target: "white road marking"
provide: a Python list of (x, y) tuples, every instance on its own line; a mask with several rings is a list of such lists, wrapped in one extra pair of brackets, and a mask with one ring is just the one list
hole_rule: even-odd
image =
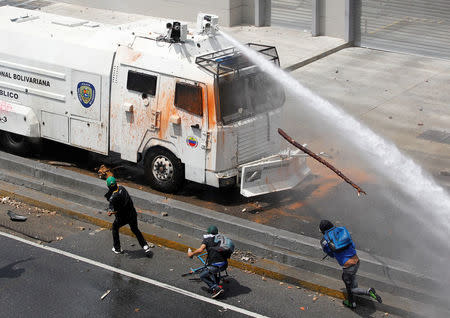
[(268, 318), (268, 317), (247, 310), (242, 308), (224, 303), (207, 297), (196, 294), (168, 284), (164, 283), (142, 276), (101, 263), (75, 254), (47, 246), (38, 244), (16, 236), (6, 233), (0, 231), (0, 235), (36, 247), (71, 258), (80, 261), (126, 276), (166, 289), (192, 298), (208, 303), (230, 310), (252, 317), (263, 318)]

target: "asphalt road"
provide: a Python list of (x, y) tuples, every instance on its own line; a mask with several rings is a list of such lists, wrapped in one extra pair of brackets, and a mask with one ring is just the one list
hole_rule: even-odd
[[(202, 282), (181, 277), (190, 267), (198, 266), (199, 261), (187, 258), (185, 254), (157, 246), (153, 249), (151, 257), (146, 257), (134, 237), (120, 235), (124, 254), (118, 255), (111, 252), (112, 237), (110, 231), (58, 215), (38, 210), (22, 204), (19, 209), (0, 203), (0, 214), (2, 218), (8, 209), (29, 218), (26, 222), (10, 224), (3, 220), (9, 229), (0, 228), (0, 278), (2, 311), (0, 317), (120, 317), (132, 315), (147, 317), (242, 317), (246, 316), (295, 317), (385, 317), (385, 313), (376, 310), (376, 304), (368, 301), (354, 312), (343, 307), (340, 300), (325, 296), (300, 288), (231, 268), (229, 282), (224, 286), (226, 293), (217, 302), (211, 299)], [(27, 235), (33, 232), (37, 239), (52, 227), (56, 228), (48, 245), (10, 230), (16, 228)], [(6, 231), (14, 236), (3, 236)], [(101, 298), (110, 289), (109, 295)], [(33, 219), (39, 221), (26, 223)]]

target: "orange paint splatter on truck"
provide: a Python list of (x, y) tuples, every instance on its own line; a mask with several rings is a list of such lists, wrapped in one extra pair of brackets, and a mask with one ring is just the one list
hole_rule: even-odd
[(214, 86), (211, 84), (206, 87), (207, 89), (207, 97), (208, 117), (208, 125), (209, 129), (210, 129), (214, 128), (217, 124), (216, 105), (215, 101)]

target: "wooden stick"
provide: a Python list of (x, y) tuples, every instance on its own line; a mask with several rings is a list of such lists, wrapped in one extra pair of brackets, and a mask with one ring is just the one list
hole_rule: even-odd
[(278, 133), (290, 143), (301, 150), (302, 151), (318, 161), (330, 169), (334, 172), (345, 181), (348, 183), (358, 191), (358, 197), (361, 193), (366, 194), (366, 192), (364, 191), (358, 186), (354, 183), (341, 172), (329, 163), (324, 159), (319, 156), (305, 147), (298, 143), (283, 131), (282, 129), (278, 128)]

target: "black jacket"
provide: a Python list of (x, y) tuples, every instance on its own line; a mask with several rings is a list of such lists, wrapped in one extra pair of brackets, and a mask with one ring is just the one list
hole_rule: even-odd
[(108, 210), (116, 212), (116, 218), (126, 218), (135, 215), (136, 213), (132, 200), (127, 191), (124, 187), (119, 185), (115, 191), (110, 190), (104, 195), (109, 202), (109, 206)]
[(208, 255), (207, 256), (207, 265), (211, 265), (211, 264), (223, 262), (227, 262), (227, 261), (226, 257), (216, 249), (214, 247), (220, 246), (220, 242), (215, 242), (214, 240), (215, 236), (211, 234), (206, 234), (208, 235), (204, 235), (204, 240), (203, 238), (202, 244), (205, 244)]

